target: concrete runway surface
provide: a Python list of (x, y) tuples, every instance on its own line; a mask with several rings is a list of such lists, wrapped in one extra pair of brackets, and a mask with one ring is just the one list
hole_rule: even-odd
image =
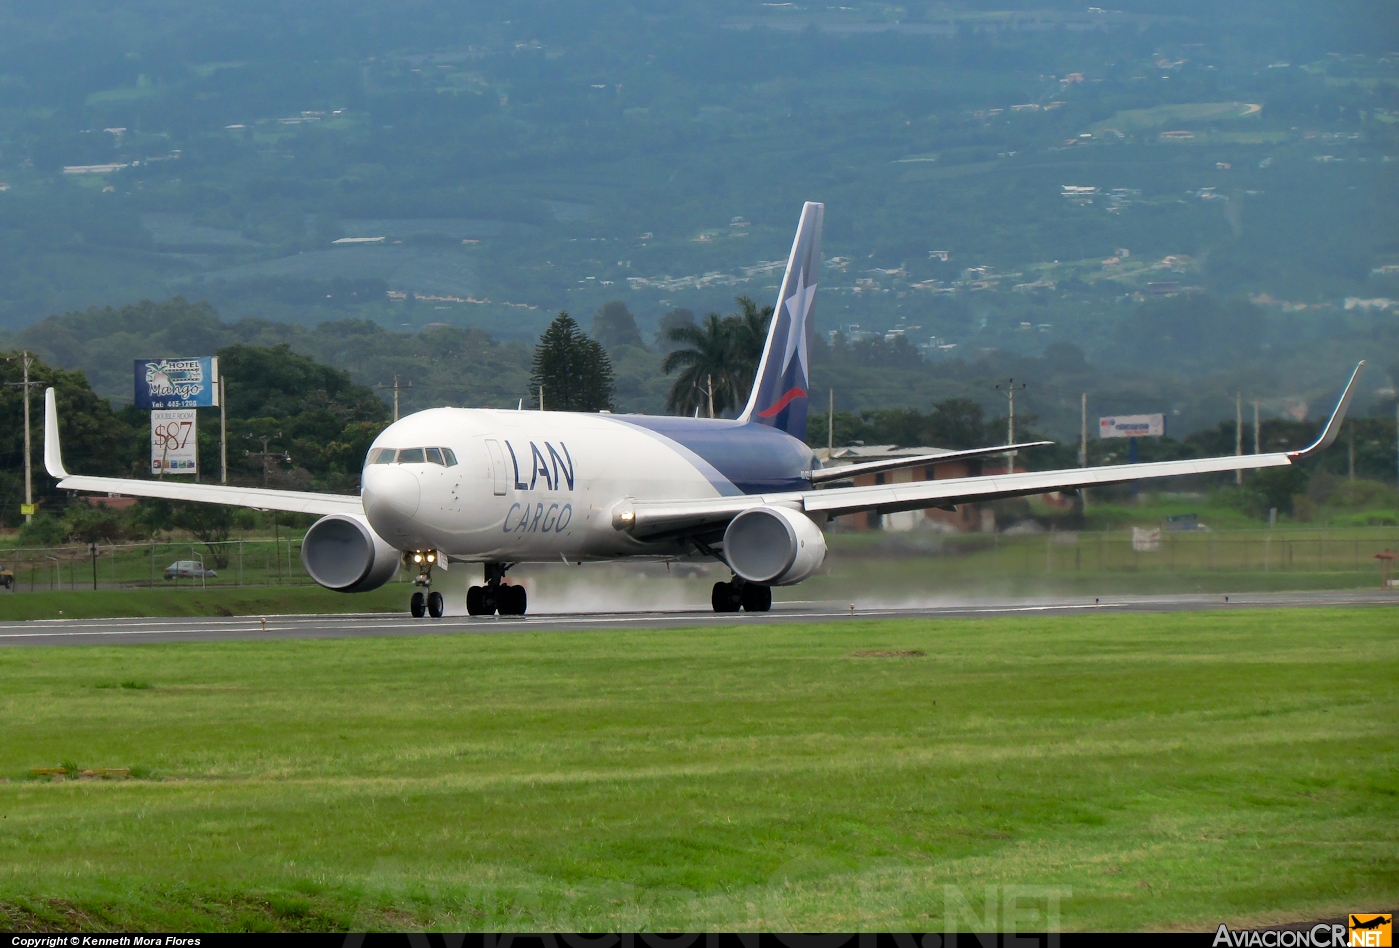
[(529, 631), (582, 631), (601, 629), (704, 627), (801, 621), (814, 622), (908, 618), (984, 618), (1023, 615), (1078, 615), (1095, 612), (1152, 613), (1244, 608), (1280, 608), (1346, 606), (1399, 606), (1399, 592), (1374, 591), (1229, 594), (1198, 594), (1105, 597), (1101, 599), (1057, 598), (985, 601), (972, 600), (886, 607), (825, 601), (775, 603), (771, 613), (716, 614), (710, 611), (546, 614), (517, 617), (454, 617), (414, 619), (405, 614), (296, 615), (253, 617), (77, 619), (0, 623), (0, 646), (47, 645), (114, 645), (118, 644), (221, 641), (244, 639), (300, 639), (437, 634), (507, 633)]

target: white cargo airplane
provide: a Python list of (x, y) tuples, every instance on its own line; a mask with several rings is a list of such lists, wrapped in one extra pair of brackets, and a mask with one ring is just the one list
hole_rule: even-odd
[(1358, 365), (1317, 443), (1300, 451), (861, 486), (828, 486), (861, 474), (1006, 453), (1011, 445), (823, 469), (805, 442), (813, 307), (819, 274), (823, 204), (805, 203), (751, 396), (738, 419), (443, 408), (418, 412), (388, 426), (368, 451), (359, 496), (72, 475), (63, 466), (53, 388), (46, 391), (45, 462), (61, 488), (324, 515), (306, 532), (301, 562), (314, 581), (334, 591), (359, 592), (381, 587), (402, 567), (417, 571), (410, 613), (442, 616), (444, 597), (431, 589), (433, 569), (468, 563), (483, 564), (484, 585), (470, 587), (466, 604), (471, 615), (523, 615), (527, 609), (524, 587), (502, 582), (516, 564), (709, 557), (728, 565), (734, 578), (714, 585), (711, 602), (715, 611), (767, 611), (771, 604), (771, 586), (797, 584), (817, 571), (827, 554), (821, 525), (837, 516), (864, 511), (887, 513), (1146, 479), (1289, 465), (1332, 444), (1354, 392)]

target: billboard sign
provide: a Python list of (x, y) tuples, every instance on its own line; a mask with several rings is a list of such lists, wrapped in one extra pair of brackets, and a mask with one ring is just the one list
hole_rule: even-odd
[(1165, 435), (1166, 425), (1165, 415), (1161, 413), (1156, 414), (1126, 415), (1100, 417), (1100, 438), (1160, 437)]
[(134, 365), (135, 403), (138, 408), (159, 409), (218, 407), (218, 357), (179, 359), (137, 359)]
[(151, 415), (151, 473), (156, 474), (197, 474), (197, 464), (196, 409), (190, 408), (171, 410), (152, 410)]

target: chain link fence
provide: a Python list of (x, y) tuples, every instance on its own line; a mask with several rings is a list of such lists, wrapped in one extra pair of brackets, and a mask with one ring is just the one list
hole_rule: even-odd
[(241, 586), (315, 585), (303, 569), (300, 559), (301, 538), (274, 540), (235, 540), (208, 544), (185, 541), (60, 546), (49, 548), (0, 550), (0, 562), (13, 576), (11, 591), (18, 592), (69, 589), (165, 587), (207, 588)]
[[(1033, 575), (1214, 573), (1351, 574), (1359, 585), (1371, 578), (1378, 584), (1381, 571), (1376, 555), (1399, 548), (1399, 528), (1354, 528), (1329, 530), (1191, 531), (1147, 530), (1075, 533), (927, 535), (920, 532), (866, 536), (871, 542), (847, 543), (835, 537), (829, 566), (841, 561), (935, 558), (943, 575), (1014, 578)], [(13, 574), (12, 592), (156, 587), (197, 589), (241, 586), (314, 585), (300, 562), (300, 537), (277, 540), (232, 540), (220, 543), (162, 541), (0, 550), (0, 564)]]

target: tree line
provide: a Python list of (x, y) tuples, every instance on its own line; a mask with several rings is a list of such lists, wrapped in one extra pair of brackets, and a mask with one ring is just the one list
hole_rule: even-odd
[[(500, 362), (503, 355), (521, 365), (517, 393), (527, 385), (532, 407), (564, 411), (617, 411), (620, 387), (635, 385), (628, 374), (643, 357), (664, 372), (664, 403), (673, 414), (733, 415), (747, 400), (773, 311), (738, 296), (734, 313), (709, 313), (701, 320), (684, 308), (666, 312), (649, 347), (625, 304), (614, 300), (596, 312), (589, 335), (567, 311), (557, 315), (531, 350), (498, 343), (482, 331), (439, 328), (412, 336), (350, 322), (322, 325), (315, 336), (297, 335), (298, 345), (314, 340), (318, 359), (280, 341), (266, 346), (238, 340), (215, 349), (228, 382), (229, 476), (232, 484), (353, 492), (369, 445), (391, 420), (384, 389), (365, 384), (323, 360), (353, 350), (422, 351), (415, 367), (429, 373)], [(86, 337), (86, 331), (115, 331), (144, 354), (187, 354), (219, 338), (266, 340), (267, 325), (223, 324), (209, 306), (177, 300), (54, 317), (38, 327), (51, 355), (32, 365), (31, 378), (56, 389), (69, 469), (99, 475), (149, 478), (149, 416), (129, 405), (116, 408), (90, 385), (86, 372), (54, 363), (99, 361), (103, 371), (126, 373), (130, 361), (99, 358), (107, 337)], [(930, 407), (848, 408), (852, 392), (864, 377), (899, 378), (928, 368), (902, 337), (848, 340), (838, 333), (816, 339), (814, 392), (831, 380), (843, 386), (834, 419), (813, 410), (808, 439), (812, 445), (888, 444), (960, 448), (1003, 443), (1006, 423), (960, 391), (993, 368), (1049, 370), (1065, 390), (1091, 387), (1093, 370), (1073, 345), (1051, 345), (1039, 360), (998, 364), (941, 363), (944, 396), (923, 402)], [(41, 398), (31, 408), (34, 489), (41, 513), (26, 529), (23, 542), (44, 545), (71, 539), (100, 542), (142, 538), (175, 528), (214, 543), (235, 528), (260, 526), (257, 515), (210, 506), (146, 503), (128, 513), (68, 502), (43, 470)], [(1328, 477), (1349, 477), (1352, 455), (1357, 478), (1391, 483), (1396, 475), (1393, 401), (1368, 418), (1352, 418), (1344, 442), (1308, 466)], [(12, 527), (23, 523), (23, 434), (19, 352), (0, 357), (0, 414), (14, 422), (0, 429), (0, 524)], [(1142, 441), (1142, 461), (1233, 453), (1233, 420), (1187, 436)], [(1307, 489), (1307, 475), (1294, 470), (1250, 475), (1248, 508), (1288, 510)], [(1298, 447), (1314, 436), (1317, 423), (1265, 418), (1259, 438), (1264, 451)], [(218, 477), (218, 416), (206, 411), (199, 427), (199, 451), (205, 480)], [(1020, 456), (1034, 469), (1077, 464), (1076, 437)], [(1121, 442), (1091, 440), (1090, 464), (1124, 462)], [(1033, 410), (1020, 415), (1018, 434), (1028, 441), (1047, 431)], [(450, 393), (435, 391), (428, 404), (454, 403)], [(514, 407), (517, 399), (496, 394), (496, 404)], [(1244, 441), (1252, 448), (1252, 427), (1245, 425)]]
[[(660, 365), (664, 376), (676, 375), (666, 396), (666, 410), (681, 415), (704, 413), (718, 418), (745, 405), (758, 367), (774, 307), (759, 307), (749, 297), (737, 297), (738, 312), (725, 316), (713, 311), (699, 324), (688, 309), (671, 310), (662, 320), (656, 343), (667, 351)], [(535, 407), (566, 411), (614, 411), (615, 378), (608, 350), (624, 346), (643, 347), (634, 317), (620, 300), (604, 305), (594, 320), (594, 338), (589, 338), (567, 312), (560, 312), (541, 337), (534, 354), (530, 381)]]

